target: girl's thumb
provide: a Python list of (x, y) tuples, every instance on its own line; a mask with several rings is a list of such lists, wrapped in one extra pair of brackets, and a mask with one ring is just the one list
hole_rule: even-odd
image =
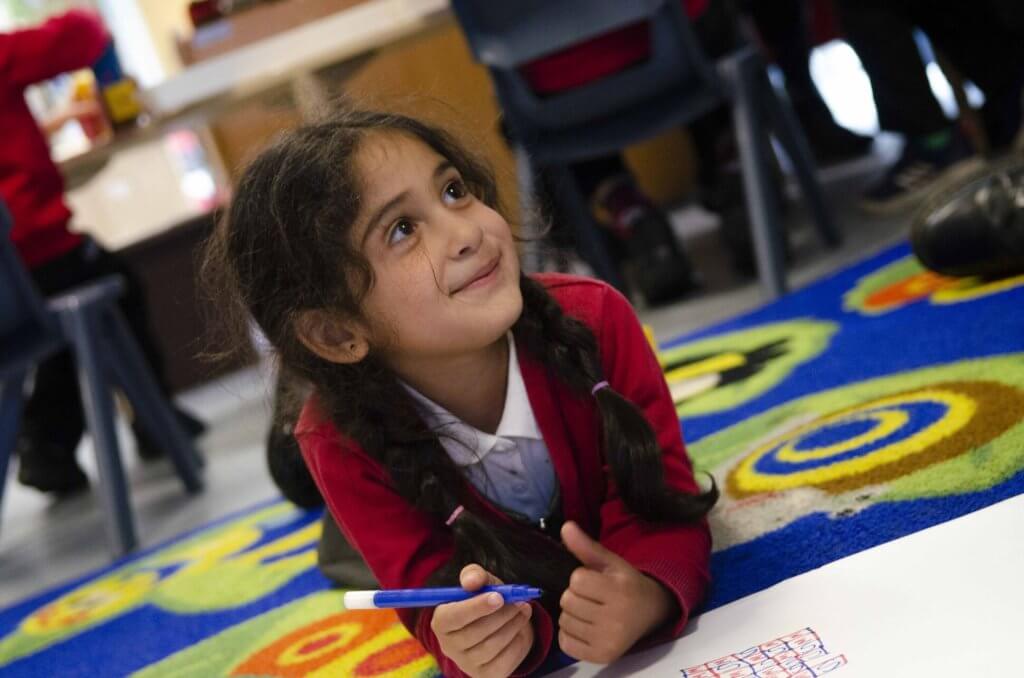
[(622, 560), (618, 555), (606, 548), (583, 531), (576, 523), (569, 521), (564, 524), (561, 531), (563, 542), (568, 550), (586, 567), (593, 570), (602, 571), (618, 563)]

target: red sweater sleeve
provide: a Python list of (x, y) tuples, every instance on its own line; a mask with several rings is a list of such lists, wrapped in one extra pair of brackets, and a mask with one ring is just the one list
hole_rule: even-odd
[[(417, 509), (398, 494), (379, 465), (364, 453), (343, 445), (339, 436), (316, 431), (302, 431), (301, 422), (296, 432), (305, 460), (331, 512), (345, 536), (358, 551), (384, 588), (412, 588), (424, 586), (429, 577), (453, 556), (453, 544), (449, 532), (440, 521)], [(465, 675), (442, 651), (431, 628), (432, 608), (425, 608), (417, 615), (415, 610), (397, 610), (401, 621), (435, 659), (444, 675), (453, 678)], [(552, 619), (542, 607), (535, 604), (533, 608), (534, 647), (515, 675), (525, 675), (538, 668), (548, 654), (554, 633)]]
[(73, 10), (30, 29), (0, 34), (0, 80), (6, 81), (9, 86), (24, 87), (69, 71), (89, 67), (99, 59), (110, 40), (109, 36), (101, 20), (95, 13), (84, 10)]
[[(683, 442), (679, 420), (661, 369), (638, 320), (627, 300), (613, 288), (607, 287), (598, 331), (605, 376), (615, 390), (639, 407), (653, 427), (662, 451), (666, 482), (671, 487), (691, 494), (698, 489)], [(655, 527), (640, 520), (626, 508), (610, 476), (606, 497), (601, 509), (600, 542), (623, 557), (639, 570), (656, 579), (676, 596), (681, 614), (658, 637), (646, 639), (645, 644), (680, 636), (691, 612), (700, 602), (710, 581), (709, 565), (711, 545), (710, 531), (705, 519), (694, 524), (663, 527)]]

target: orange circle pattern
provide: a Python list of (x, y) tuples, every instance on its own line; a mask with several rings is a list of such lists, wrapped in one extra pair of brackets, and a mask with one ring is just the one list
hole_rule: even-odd
[[(248, 676), (257, 675), (278, 678), (300, 678), (326, 667), (385, 632), (393, 632), (400, 622), (394, 611), (370, 610), (352, 610), (328, 616), (292, 631), (248, 657), (231, 672), (232, 676)], [(425, 651), (414, 638), (406, 637), (379, 650), (360, 662), (354, 670), (355, 675), (365, 677), (384, 675), (428, 657)]]

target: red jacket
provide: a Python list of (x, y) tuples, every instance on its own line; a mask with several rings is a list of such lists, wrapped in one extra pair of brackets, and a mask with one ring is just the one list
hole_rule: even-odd
[(0, 194), (12, 215), (14, 226), (11, 236), (25, 264), (34, 267), (68, 252), (80, 243), (82, 237), (67, 230), (71, 214), (63, 199), (64, 183), (61, 174), (51, 159), (47, 141), (24, 100), (24, 89), (30, 85), (72, 70), (88, 67), (98, 60), (110, 39), (100, 19), (90, 11), (74, 10), (34, 28), (10, 33), (0, 33)]
[[(640, 521), (625, 508), (600, 454), (599, 419), (592, 398), (575, 395), (518, 345), (520, 365), (528, 396), (558, 477), (565, 520), (574, 520), (593, 537), (676, 594), (681, 614), (655, 642), (680, 635), (691, 610), (700, 602), (709, 581), (710, 534), (706, 522), (685, 526), (653, 527)], [(454, 544), (443, 520), (415, 509), (395, 492), (383, 468), (354, 443), (341, 437), (312, 399), (305, 405), (295, 431), (307, 464), (334, 518), (385, 588), (422, 587), (430, 575), (450, 559)], [(692, 493), (697, 489), (682, 438), (679, 421), (659, 364), (627, 299), (601, 281), (556, 274), (537, 275), (566, 312), (587, 324), (597, 336), (604, 374), (611, 386), (642, 409), (653, 426), (664, 455), (665, 475), (670, 486)], [(431, 611), (424, 611), (414, 629), (412, 612), (404, 609), (399, 616), (436, 660), (445, 676), (464, 675), (453, 662), (443, 655), (430, 628)], [(538, 604), (534, 604), (535, 648), (519, 668), (520, 673), (531, 672), (546, 658), (555, 636), (554, 620)], [(498, 521), (512, 522), (466, 482), (473, 509)]]

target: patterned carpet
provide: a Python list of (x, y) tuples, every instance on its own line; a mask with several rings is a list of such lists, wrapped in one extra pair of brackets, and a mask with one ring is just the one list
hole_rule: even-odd
[[(734, 321), (665, 344), (662, 359), (696, 466), (714, 475), (724, 494), (713, 515), (715, 583), (707, 607), (715, 607), (841, 557), (967, 513), (1024, 491), (1024, 277), (991, 283), (946, 279), (923, 272), (902, 245)], [(436, 676), (434, 663), (388, 612), (347, 611), (314, 566), (319, 516), (273, 501), (228, 518), (0, 612), (0, 671), (6, 676)]]

